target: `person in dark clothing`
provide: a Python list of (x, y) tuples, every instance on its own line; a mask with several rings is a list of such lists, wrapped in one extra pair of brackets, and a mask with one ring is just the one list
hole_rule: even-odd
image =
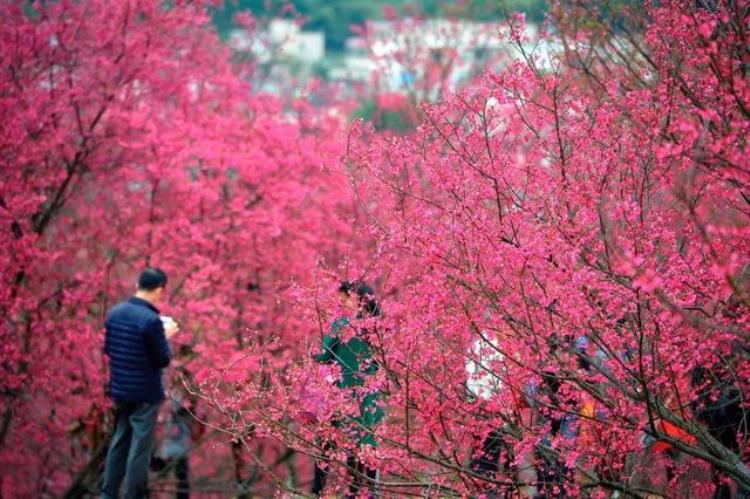
[[(372, 358), (372, 347), (360, 332), (344, 343), (341, 337), (343, 329), (351, 326), (349, 317), (340, 317), (331, 324), (331, 333), (323, 339), (322, 352), (315, 356), (316, 361), (325, 363), (336, 362), (341, 367), (342, 377), (337, 386), (342, 389), (352, 391), (352, 396), (359, 402), (360, 416), (351, 418), (348, 423), (358, 437), (358, 445), (377, 445), (371, 429), (382, 420), (384, 414), (378, 403), (380, 392), (363, 393), (355, 389), (365, 384), (366, 377), (374, 374), (377, 370), (377, 365)], [(356, 312), (356, 319), (380, 316), (380, 307), (373, 297), (374, 291), (370, 286), (362, 282), (350, 282), (346, 281), (341, 283), (339, 290), (346, 308)], [(355, 456), (351, 455), (347, 459), (347, 467), (353, 475), (348, 497), (356, 497), (365, 486), (365, 481), (375, 482), (378, 471), (366, 468)], [(327, 472), (316, 463), (312, 493), (319, 496), (324, 489)], [(328, 450), (329, 446), (325, 445), (323, 450)], [(337, 422), (338, 426), (347, 423)]]
[(106, 320), (105, 354), (109, 357), (110, 371), (109, 393), (113, 400), (115, 411), (115, 428), (107, 457), (102, 492), (102, 498), (115, 498), (119, 496), (120, 486), (125, 478), (125, 499), (139, 498), (147, 496), (148, 471), (154, 440), (154, 433), (160, 404), (165, 398), (162, 377), (162, 369), (168, 366), (173, 356), (167, 339), (173, 336), (179, 329), (176, 323), (169, 318), (161, 317), (155, 305), (162, 299), (168, 276), (158, 268), (147, 268), (140, 274), (136, 295), (118, 304), (110, 311)]
[(168, 466), (173, 470), (177, 483), (176, 499), (190, 499), (189, 455), (196, 432), (195, 427), (200, 426), (192, 416), (193, 412), (188, 406), (194, 406), (194, 402), (186, 399), (183, 394), (172, 394), (171, 399), (167, 404), (167, 411), (164, 429), (164, 437), (159, 451), (152, 459), (151, 468), (156, 471), (161, 471)]
[[(701, 423), (705, 425), (709, 434), (725, 447), (739, 456), (742, 455), (739, 442), (743, 440), (748, 431), (750, 420), (744, 407), (745, 396), (740, 385), (734, 377), (735, 367), (732, 363), (736, 362), (736, 358), (731, 358), (726, 361), (729, 365), (718, 364), (709, 368), (703, 367), (698, 367), (693, 370), (691, 382), (694, 387), (698, 388), (698, 398), (692, 405), (693, 412)], [(721, 479), (721, 475), (715, 472), (714, 480), (716, 484), (714, 499), (720, 499), (729, 498), (734, 496), (729, 483)], [(750, 497), (750, 491), (746, 487), (738, 486), (737, 497)], [(735, 348), (734, 357), (739, 357), (746, 353), (739, 347)]]
[[(164, 413), (162, 439), (157, 452), (151, 461), (151, 469), (155, 471), (168, 471), (172, 471), (177, 481), (176, 499), (190, 499), (190, 453), (195, 443), (201, 438), (205, 431), (205, 427), (201, 422), (198, 409), (198, 396), (188, 388), (192, 383), (192, 376), (189, 370), (183, 365), (177, 365), (172, 368), (179, 376), (179, 381), (173, 381), (172, 386), (169, 390), (169, 398)], [(192, 355), (192, 349), (185, 344), (176, 353), (175, 363), (186, 360), (187, 355)]]

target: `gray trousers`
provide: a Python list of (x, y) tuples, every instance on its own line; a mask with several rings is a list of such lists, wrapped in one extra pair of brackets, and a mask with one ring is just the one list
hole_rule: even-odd
[(115, 499), (119, 497), (120, 486), (125, 478), (125, 499), (139, 499), (147, 496), (148, 474), (154, 442), (154, 435), (160, 403), (141, 403), (115, 402), (115, 427), (113, 436), (107, 456), (102, 493), (102, 499)]

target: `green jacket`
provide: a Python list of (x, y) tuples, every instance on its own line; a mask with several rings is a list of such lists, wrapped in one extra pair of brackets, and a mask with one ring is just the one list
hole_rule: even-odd
[[(341, 338), (341, 333), (344, 328), (349, 326), (349, 319), (345, 317), (340, 317), (331, 324), (331, 333), (325, 336), (322, 343), (322, 352), (314, 357), (317, 362), (335, 362), (341, 367), (342, 377), (337, 384), (338, 388), (346, 389), (365, 385), (366, 376), (374, 374), (377, 370), (377, 364), (373, 361), (371, 345), (356, 335), (344, 344)], [(380, 396), (380, 392), (364, 393), (353, 391), (353, 395), (360, 399), (360, 416), (352, 419), (354, 429), (359, 435), (360, 444), (376, 445), (372, 432), (363, 432), (359, 431), (367, 428), (371, 428), (383, 418), (383, 411), (377, 403)]]

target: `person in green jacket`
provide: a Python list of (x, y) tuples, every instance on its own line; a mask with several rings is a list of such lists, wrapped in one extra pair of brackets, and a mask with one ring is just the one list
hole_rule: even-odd
[[(356, 388), (365, 386), (366, 378), (376, 373), (378, 367), (372, 355), (372, 347), (362, 335), (362, 331), (357, 331), (347, 342), (343, 339), (345, 328), (352, 327), (349, 316), (338, 317), (331, 325), (330, 334), (323, 338), (321, 352), (314, 357), (316, 361), (324, 363), (337, 363), (341, 369), (341, 378), (337, 383), (338, 388), (351, 391), (351, 396), (359, 401), (359, 415), (336, 423), (338, 426), (347, 425), (356, 437), (359, 445), (377, 446), (372, 430), (375, 425), (382, 420), (384, 413), (378, 402), (381, 394), (377, 391), (366, 393)], [(374, 297), (374, 290), (363, 282), (355, 282), (343, 281), (338, 290), (347, 309), (356, 312), (356, 319), (380, 316), (380, 308)], [(377, 478), (377, 471), (368, 469), (353, 456), (348, 456), (347, 465), (354, 474), (349, 496), (355, 497), (362, 486), (364, 476), (373, 481)], [(312, 493), (318, 495), (323, 491), (327, 472), (319, 467), (316, 462)]]

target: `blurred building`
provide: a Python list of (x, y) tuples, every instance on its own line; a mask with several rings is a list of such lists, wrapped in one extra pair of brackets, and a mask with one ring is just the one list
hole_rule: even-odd
[[(346, 44), (346, 52), (341, 61), (330, 69), (329, 76), (331, 80), (369, 84), (373, 82), (373, 74), (377, 73), (384, 91), (413, 91), (415, 82), (423, 81), (430, 68), (444, 68), (449, 92), (453, 90), (495, 61), (513, 59), (522, 56), (502, 40), (497, 23), (441, 19), (415, 20), (406, 19), (397, 21), (369, 21), (362, 35), (350, 38)], [(537, 37), (537, 26), (528, 25), (526, 34), (531, 44)]]
[[(403, 19), (392, 21), (368, 21), (360, 32), (346, 41), (344, 53), (325, 53), (325, 32), (303, 30), (295, 20), (273, 18), (262, 30), (249, 34), (241, 29), (230, 32), (229, 43), (233, 49), (250, 57), (263, 68), (260, 89), (278, 93), (301, 88), (314, 76), (343, 84), (343, 89), (371, 89), (375, 93), (389, 92), (410, 94), (418, 100), (436, 100), (442, 93), (454, 91), (486, 69), (496, 69), (513, 60), (534, 54), (542, 71), (553, 67), (555, 54), (561, 49), (553, 43), (538, 41), (538, 31), (535, 25), (527, 24), (523, 52), (506, 41), (497, 22), (479, 22), (438, 18), (425, 20)], [(430, 88), (428, 81), (440, 81)]]
[(250, 52), (261, 63), (267, 63), (273, 61), (282, 61), (307, 65), (312, 65), (324, 59), (326, 55), (325, 46), (325, 33), (321, 31), (308, 31), (302, 30), (296, 21), (285, 19), (272, 19), (265, 31), (249, 34), (243, 30), (233, 30), (229, 36), (229, 45), (237, 51)]

